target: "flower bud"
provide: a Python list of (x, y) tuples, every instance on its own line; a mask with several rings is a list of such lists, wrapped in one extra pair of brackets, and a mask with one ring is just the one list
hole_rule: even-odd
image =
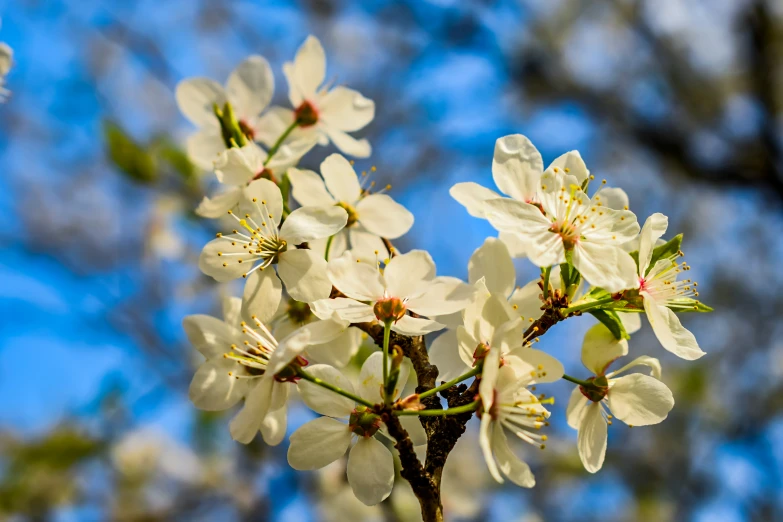
[(425, 407), (420, 401), (419, 394), (413, 394), (401, 399), (396, 403), (396, 407), (403, 410), (420, 411), (425, 409)]
[(274, 379), (279, 382), (295, 382), (299, 379), (298, 372), (299, 369), (308, 365), (309, 363), (303, 356), (296, 356), (296, 358), (284, 368), (274, 376)]
[(393, 297), (378, 300), (375, 304), (373, 308), (376, 317), (379, 321), (384, 323), (389, 322), (393, 322), (395, 323), (405, 316), (406, 312), (406, 308), (403, 302), (399, 298)]

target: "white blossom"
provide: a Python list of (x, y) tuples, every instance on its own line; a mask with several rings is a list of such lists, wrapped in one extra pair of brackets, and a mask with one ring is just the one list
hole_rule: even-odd
[[(303, 379), (299, 384), (299, 390), (303, 401), (312, 409), (323, 416), (307, 423), (291, 435), (288, 456), (289, 464), (296, 470), (306, 470), (319, 469), (342, 457), (350, 447), (347, 468), (348, 481), (358, 499), (368, 505), (374, 505), (384, 500), (391, 493), (394, 481), (394, 466), (392, 454), (376, 437), (381, 426), (381, 418), (345, 397)], [(372, 403), (382, 403), (381, 390), (383, 383), (382, 353), (376, 351), (363, 364), (359, 377), (359, 382), (355, 385), (338, 370), (326, 365), (315, 365), (307, 370), (311, 375), (358, 396)], [(408, 365), (402, 365), (393, 398), (396, 398), (407, 380), (409, 369)]]
[(282, 196), (278, 186), (266, 179), (259, 179), (252, 182), (243, 192), (240, 202), (240, 215), (230, 212), (237, 222), (237, 228), (230, 234), (220, 235), (205, 246), (200, 256), (199, 265), (202, 271), (220, 282), (248, 276), (256, 271), (276, 265), (278, 275), (285, 285), (290, 296), (299, 301), (309, 302), (328, 297), (332, 288), (326, 273), (326, 262), (323, 257), (309, 249), (295, 247), (312, 240), (330, 236), (340, 231), (346, 224), (348, 216), (345, 210), (337, 206), (306, 207), (292, 211), (280, 227), (283, 210)]
[[(415, 250), (408, 253), (393, 257), (382, 269), (356, 259), (349, 250), (340, 257), (329, 261), (328, 274), (332, 284), (346, 296), (333, 299), (324, 299), (317, 302), (314, 312), (321, 315), (336, 312), (343, 319), (352, 322), (368, 322), (376, 319), (375, 307), (385, 303), (395, 302), (401, 309), (402, 314), (392, 325), (392, 330), (403, 335), (421, 335), (441, 329), (445, 326), (427, 317), (450, 314), (465, 308), (471, 302), (475, 289), (454, 277), (436, 277), (436, 267), (430, 255), (425, 251)], [(419, 317), (405, 314), (406, 309), (415, 312)]]
[(230, 75), (224, 87), (209, 78), (197, 77), (184, 80), (177, 85), (175, 96), (180, 109), (184, 116), (199, 128), (188, 138), (186, 146), (188, 155), (195, 164), (205, 169), (211, 169), (218, 155), (227, 148), (222, 136), (219, 122), (214, 112), (215, 105), (222, 109), (226, 101), (231, 104), (242, 131), (252, 142), (259, 127), (259, 117), (271, 100), (274, 89), (274, 78), (267, 60), (261, 56), (253, 55), (242, 61)]
[(290, 140), (295, 141), (303, 141), (325, 145), (331, 141), (342, 152), (351, 156), (363, 158), (370, 157), (371, 147), (366, 139), (357, 140), (347, 133), (360, 130), (373, 120), (375, 113), (375, 103), (354, 90), (341, 86), (332, 87), (325, 83), (326, 73), (326, 55), (320, 42), (315, 36), (309, 36), (299, 49), (293, 62), (286, 63), (283, 69), (289, 85), (289, 98), (294, 110), (277, 107), (271, 108), (263, 118), (259, 127), (264, 130), (260, 137), (263, 142), (270, 145), (295, 121), (299, 122), (298, 127), (291, 133)]
[(13, 51), (11, 47), (4, 42), (0, 42), (0, 102), (5, 101), (10, 94), (9, 90), (5, 88), (5, 79), (13, 65)]
[[(578, 451), (586, 471), (594, 473), (602, 467), (606, 452), (608, 427), (613, 416), (632, 426), (645, 426), (662, 422), (675, 404), (670, 390), (660, 381), (661, 369), (659, 360), (646, 356), (641, 356), (615, 371), (607, 372), (611, 364), (619, 358), (628, 354), (627, 340), (617, 340), (605, 326), (597, 324), (586, 333), (582, 349), (582, 363), (595, 375), (588, 380), (594, 387), (577, 386), (572, 392), (567, 409), (568, 424), (578, 431)], [(636, 373), (619, 377), (621, 373), (639, 365), (650, 367), (651, 375)]]
[[(410, 212), (385, 193), (369, 193), (369, 187), (363, 186), (350, 162), (339, 154), (332, 154), (321, 163), (321, 176), (310, 170), (290, 169), (288, 175), (292, 185), (292, 195), (301, 206), (337, 205), (348, 211), (348, 221), (345, 229), (331, 238), (329, 258), (337, 257), (350, 247), (357, 256), (372, 256), (374, 252), (385, 251), (385, 246), (381, 238), (396, 239), (408, 232), (413, 224), (414, 218)], [(322, 248), (312, 247), (320, 252)]]

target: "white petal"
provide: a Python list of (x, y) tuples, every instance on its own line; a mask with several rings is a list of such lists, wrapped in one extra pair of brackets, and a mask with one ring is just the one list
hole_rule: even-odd
[(404, 207), (385, 194), (371, 194), (361, 199), (356, 206), (359, 223), (370, 232), (379, 236), (391, 239), (396, 239), (408, 232), (414, 223), (414, 216)]
[(434, 316), (450, 314), (463, 309), (470, 304), (476, 292), (475, 287), (467, 284), (456, 278), (440, 276), (436, 278), (434, 282), (427, 287), (424, 293), (416, 297), (411, 297), (407, 302), (407, 308), (420, 315), (429, 316)]
[[(514, 290), (508, 302), (513, 306), (516, 313), (523, 319), (527, 321), (531, 319), (536, 320), (544, 314), (542, 308), (543, 303), (541, 299), (542, 291), (538, 285), (539, 279), (531, 281), (521, 288)], [(550, 284), (553, 282), (550, 274)], [(553, 288), (558, 288), (558, 286), (553, 284)]]
[(498, 237), (506, 246), (512, 258), (522, 258), (527, 256), (527, 252), (530, 244), (530, 240), (522, 235), (517, 233), (509, 232), (499, 232)]
[[(517, 329), (519, 336), (519, 344), (521, 344), (523, 329), (521, 326), (521, 321), (514, 316), (513, 309), (504, 298), (496, 294), (492, 294), (486, 301), (482, 310), (478, 326), (478, 330), (472, 332), (477, 341), (493, 344), (500, 339), (495, 339), (496, 332), (504, 325), (514, 319), (518, 320), (510, 326)], [(498, 344), (497, 348), (502, 348)]]
[(390, 296), (402, 298), (419, 295), (428, 287), (430, 282), (435, 278), (436, 268), (430, 254), (422, 250), (413, 250), (405, 254), (398, 255), (391, 259), (384, 269), (384, 279)]
[(219, 357), (208, 360), (198, 368), (191, 382), (189, 390), (189, 398), (197, 408), (207, 411), (221, 411), (232, 407), (243, 397), (247, 390), (247, 381), (230, 376), (229, 372), (236, 372), (238, 366), (236, 361)]
[(215, 162), (226, 149), (223, 139), (218, 129), (207, 127), (192, 134), (187, 138), (185, 147), (188, 158), (197, 166), (204, 170), (212, 170)]
[[(298, 388), (303, 402), (317, 413), (328, 416), (337, 418), (349, 416), (356, 406), (354, 401), (314, 383), (301, 379), (298, 383)], [(340, 371), (328, 365), (317, 364), (306, 368), (307, 373), (351, 393), (354, 392), (353, 385)]]
[(626, 333), (631, 334), (636, 332), (641, 329), (641, 314), (637, 313), (620, 313), (619, 317), (626, 331)]
[(350, 445), (352, 434), (347, 425), (329, 417), (320, 417), (303, 425), (290, 436), (290, 445), (288, 451), (288, 461), (292, 468), (299, 470), (308, 470), (319, 469), (342, 457)]
[(328, 206), (309, 206), (296, 209), (287, 217), (280, 230), (280, 237), (284, 239), (292, 246), (316, 239), (325, 238), (335, 234), (343, 228), (347, 222), (348, 214), (342, 207), (330, 205)]
[(503, 474), (513, 482), (522, 487), (531, 488), (535, 486), (535, 479), (528, 465), (517, 457), (510, 449), (508, 443), (504, 430), (500, 426), (496, 426), (493, 431), (492, 448), (498, 466)]
[(650, 370), (650, 375), (655, 378), (660, 380), (662, 374), (660, 361), (655, 358), (643, 355), (638, 357), (622, 367), (608, 374), (607, 377), (618, 375), (636, 366), (647, 366)]
[(543, 215), (538, 207), (527, 203), (505, 198), (486, 200), (485, 205), (487, 219), (499, 231), (518, 233), (527, 236), (533, 236), (542, 231), (548, 231), (551, 226), (549, 219)]
[(282, 294), (282, 286), (279, 279), (275, 274), (273, 270), (257, 270), (248, 276), (245, 284), (243, 298), (243, 309), (242, 314), (253, 326), (252, 316), (254, 316), (263, 323), (267, 324), (271, 321), (280, 305)]
[(335, 311), (341, 319), (349, 321), (352, 323), (369, 322), (375, 320), (375, 316), (373, 310), (373, 306), (365, 304), (350, 298), (336, 298), (332, 299), (322, 299), (311, 303), (313, 312), (318, 317), (326, 319), (330, 318)]
[(457, 377), (468, 371), (470, 367), (466, 365), (460, 357), (456, 330), (450, 330), (445, 331), (433, 340), (430, 346), (429, 353), (429, 358), (431, 363), (438, 367), (439, 372), (438, 377), (438, 381), (448, 381)]
[(368, 141), (365, 139), (358, 140), (347, 134), (325, 123), (320, 126), (329, 138), (340, 151), (347, 155), (359, 158), (366, 158), (371, 155), (372, 149)]
[(579, 429), (580, 424), (588, 406), (591, 402), (581, 393), (579, 385), (572, 390), (567, 407), (566, 414), (568, 425), (574, 429)]
[(240, 411), (232, 420), (230, 424), (230, 432), (233, 439), (238, 442), (246, 444), (252, 441), (260, 430), (263, 422), (270, 408), (272, 395), (275, 382), (273, 378), (264, 376), (260, 379), (258, 379), (247, 396), (243, 407)]
[(425, 335), (445, 328), (445, 326), (435, 321), (424, 318), (415, 318), (409, 315), (406, 315), (396, 322), (392, 324), (392, 330), (402, 335), (411, 336), (416, 336)]
[(456, 334), (458, 345), (458, 355), (465, 367), (473, 367), (475, 363), (474, 356), (476, 350), (480, 342), (464, 327), (461, 326), (457, 328)]
[(269, 412), (262, 423), (260, 430), (264, 441), (267, 445), (274, 446), (279, 445), (285, 437), (287, 425), (287, 408), (283, 407), (273, 411)]
[(259, 160), (261, 152), (258, 146), (254, 142), (239, 148), (232, 148), (228, 149), (219, 156), (214, 165), (216, 177), (220, 183), (237, 186), (243, 186), (253, 179), (254, 176), (263, 169), (263, 160)]
[(280, 255), (278, 266), (278, 274), (283, 282), (289, 295), (296, 300), (308, 303), (329, 297), (332, 286), (327, 275), (327, 265), (325, 259), (308, 249), (291, 249)]
[(665, 349), (686, 360), (695, 360), (706, 354), (700, 348), (693, 334), (683, 327), (679, 319), (672, 310), (657, 303), (643, 292), (645, 312), (656, 336)]
[(380, 352), (374, 352), (365, 360), (360, 371), (358, 386), (357, 390), (359, 395), (363, 398), (373, 403), (378, 403), (382, 401), (381, 389), (383, 385), (383, 354)]
[(293, 105), (297, 106), (305, 99), (312, 101), (315, 97), (317, 88), (324, 82), (326, 67), (326, 59), (324, 50), (319, 40), (311, 34), (297, 51), (293, 64), (287, 63), (284, 69), (290, 86), (290, 97)]
[(379, 503), (390, 495), (394, 482), (394, 466), (392, 454), (381, 442), (372, 437), (360, 437), (358, 441), (350, 451), (347, 466), (347, 478), (356, 497), (366, 505), (374, 505)]
[(660, 213), (656, 213), (647, 218), (641, 231), (639, 238), (639, 274), (642, 276), (646, 275), (657, 240), (662, 237), (668, 227), (668, 218), (664, 215)]
[(564, 371), (562, 363), (552, 356), (542, 351), (524, 346), (510, 352), (504, 356), (504, 360), (515, 372), (520, 379), (531, 379), (530, 383), (549, 383), (554, 382), (562, 378)]
[(331, 237), (331, 242), (328, 254), (328, 259), (326, 256), (326, 246), (329, 241), (329, 238), (316, 239), (308, 242), (310, 249), (322, 256), (324, 256), (327, 261), (333, 259), (337, 258), (343, 254), (348, 248), (348, 229), (344, 229)]
[(357, 328), (352, 327), (346, 329), (341, 335), (334, 339), (326, 342), (316, 344), (308, 349), (308, 358), (314, 362), (328, 364), (337, 367), (345, 367), (356, 354), (362, 342), (362, 331)]
[(328, 264), (328, 275), (332, 284), (348, 297), (363, 301), (374, 301), (384, 296), (384, 287), (383, 280), (378, 270), (369, 264), (357, 262), (350, 251), (337, 258), (331, 259)]
[(356, 91), (342, 86), (337, 86), (321, 98), (319, 105), (322, 120), (337, 129), (348, 132), (356, 131), (364, 127), (371, 122), (375, 114), (375, 103)]
[(238, 65), (228, 78), (226, 88), (228, 98), (234, 106), (238, 119), (247, 119), (257, 117), (269, 103), (274, 91), (274, 80), (272, 71), (266, 59), (257, 55), (251, 55)]
[[(281, 222), (283, 211), (283, 204), (282, 195), (277, 185), (271, 181), (263, 178), (251, 182), (247, 187), (243, 189), (243, 198), (240, 205), (240, 213), (242, 217), (246, 212), (256, 220), (266, 221), (267, 219), (271, 219), (277, 224)], [(261, 226), (260, 222), (256, 223)]]
[[(260, 142), (270, 148), (293, 122), (295, 118), (293, 110), (277, 106), (272, 106), (256, 121), (255, 134), (255, 140)], [(309, 140), (313, 146), (316, 141)], [(288, 143), (292, 145), (292, 141), (298, 140), (289, 140)], [(300, 144), (305, 147), (304, 144)]]
[(207, 360), (216, 357), (221, 357), (230, 350), (230, 346), (235, 343), (237, 338), (241, 337), (241, 332), (232, 325), (211, 316), (203, 315), (189, 315), (183, 319), (183, 327), (190, 342)]
[(586, 333), (583, 342), (581, 354), (582, 361), (586, 368), (587, 368), (596, 375), (604, 375), (608, 367), (612, 362), (628, 353), (628, 343), (625, 339), (617, 340), (608, 328), (599, 322), (589, 329)]
[(519, 201), (531, 201), (536, 194), (539, 181), (543, 171), (543, 161), (541, 155), (529, 139), (519, 134), (502, 137), (496, 141), (492, 167), (493, 179), (500, 190), (507, 195)]
[[(243, 249), (241, 244), (232, 245), (231, 241), (223, 237), (214, 239), (205, 245), (201, 253), (199, 260), (199, 268), (205, 274), (212, 277), (219, 282), (226, 282), (240, 277), (253, 267), (253, 259), (250, 255), (244, 256), (224, 256), (218, 254), (236, 254), (234, 253), (246, 254), (247, 250)], [(243, 261), (241, 264), (239, 260)]]
[(427, 439), (426, 432), (417, 416), (405, 415), (399, 417), (400, 422), (405, 430), (407, 431), (414, 446), (422, 446), (427, 444)]
[(199, 215), (206, 218), (217, 218), (225, 216), (228, 211), (236, 208), (242, 196), (242, 190), (238, 188), (233, 188), (210, 198), (204, 197), (196, 209), (195, 212)]
[(458, 202), (463, 205), (471, 216), (479, 218), (486, 218), (486, 208), (484, 203), (489, 200), (502, 197), (499, 194), (487, 188), (472, 182), (456, 183), (449, 191), (450, 195)]
[(492, 432), (495, 429), (503, 429), (495, 426), (491, 419), (491, 415), (483, 414), (481, 420), (479, 438), (479, 444), (483, 454), (486, 463), (492, 477), (499, 483), (503, 483), (504, 479), (500, 473), (493, 455), (492, 446), (493, 435)]
[(515, 268), (507, 247), (501, 240), (494, 238), (487, 238), (481, 247), (474, 251), (468, 263), (469, 282), (472, 284), (484, 277), (487, 289), (492, 293), (496, 293), (504, 297), (510, 296), (515, 287), (516, 275)]
[(347, 229), (350, 240), (350, 248), (355, 258), (375, 261), (376, 258), (380, 260), (385, 259), (388, 254), (386, 247), (382, 239), (378, 235), (368, 232), (359, 222)]
[(600, 287), (612, 293), (638, 287), (638, 278), (636, 274), (636, 264), (628, 253), (613, 245), (605, 245), (584, 241), (579, 241), (574, 249), (573, 258), (574, 265), (580, 273), (591, 285)]
[(629, 205), (629, 199), (626, 192), (619, 188), (603, 187), (594, 194), (592, 201), (596, 204), (617, 210), (627, 210)]
[(361, 192), (361, 187), (359, 183), (358, 177), (353, 167), (345, 157), (339, 154), (330, 154), (321, 164), (321, 173), (325, 181), (327, 188), (334, 198), (338, 201), (353, 205), (360, 198)]
[(606, 420), (602, 417), (599, 403), (592, 403), (587, 406), (582, 417), (578, 430), (578, 449), (581, 460), (586, 470), (591, 473), (594, 473), (601, 469), (605, 456), (607, 444), (607, 425)]
[(489, 411), (494, 402), (494, 392), (498, 378), (499, 368), (500, 352), (498, 348), (493, 346), (485, 357), (479, 387), (479, 394), (485, 411)]
[(190, 78), (180, 82), (176, 87), (175, 96), (178, 105), (182, 113), (194, 124), (200, 127), (218, 126), (218, 121), (213, 109), (214, 103), (222, 108), (226, 100), (225, 92), (222, 86), (213, 80), (206, 78)]
[(558, 168), (560, 174), (567, 174), (576, 178), (577, 183), (580, 185), (588, 178), (589, 172), (579, 152), (575, 150), (564, 154), (554, 160), (547, 169), (547, 172), (552, 172), (554, 168)]
[(335, 201), (326, 189), (324, 182), (319, 175), (312, 171), (290, 168), (287, 173), (292, 185), (292, 194), (295, 200), (302, 206), (316, 206), (334, 204)]
[(619, 419), (632, 426), (642, 426), (656, 424), (663, 421), (674, 406), (674, 400), (671, 392), (667, 386), (653, 377), (638, 373), (634, 373), (614, 380), (608, 394), (608, 405), (613, 414)]
[(238, 297), (230, 296), (226, 296), (221, 299), (221, 307), (224, 320), (227, 324), (238, 327), (242, 319), (241, 317), (242, 299)]

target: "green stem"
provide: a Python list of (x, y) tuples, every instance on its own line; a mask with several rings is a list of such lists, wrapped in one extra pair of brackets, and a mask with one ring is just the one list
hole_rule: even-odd
[(298, 368), (297, 371), (298, 376), (308, 381), (325, 388), (365, 406), (369, 408), (374, 408), (374, 404), (354, 394), (320, 379), (308, 373), (303, 368)]
[(602, 306), (613, 302), (615, 298), (609, 297), (597, 300), (591, 301), (578, 305), (572, 306), (561, 311), (565, 315), (578, 311), (583, 311)]
[(334, 235), (330, 236), (329, 237), (326, 244), (324, 256), (326, 261), (330, 260), (329, 259), (329, 254), (330, 250), (334, 237)]
[(441, 385), (435, 388), (431, 389), (419, 394), (419, 399), (423, 399), (444, 390), (448, 389), (457, 384), (471, 377), (476, 375), (481, 372), (481, 367), (480, 365), (473, 368), (469, 371), (464, 374)]
[(569, 381), (580, 386), (590, 387), (594, 386), (593, 384), (587, 381), (580, 380), (566, 374), (564, 374), (562, 378), (565, 380)]
[[(384, 391), (388, 383), (389, 374), (388, 361), (389, 356), (388, 351), (390, 339), (391, 329), (391, 321), (385, 321), (384, 326), (383, 353), (383, 379)], [(387, 405), (390, 403), (391, 397), (385, 396), (384, 401)]]
[(285, 130), (276, 141), (269, 150), (267, 158), (264, 162), (264, 166), (267, 166), (273, 157), (278, 151), (280, 147), (284, 141), (299, 124), (298, 120), (294, 120)]
[(543, 285), (543, 298), (544, 300), (548, 299), (549, 293), (549, 283), (552, 267), (550, 266), (546, 268), (545, 267), (543, 275), (544, 276)]
[(407, 415), (430, 416), (434, 416), (455, 415), (475, 411), (479, 405), (481, 401), (475, 401), (468, 404), (444, 410), (442, 409), (418, 410), (394, 410), (393, 413), (397, 415)]

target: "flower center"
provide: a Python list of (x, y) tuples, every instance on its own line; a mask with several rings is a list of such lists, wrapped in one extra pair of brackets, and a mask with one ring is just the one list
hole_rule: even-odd
[(228, 373), (237, 379), (244, 378), (257, 378), (264, 374), (270, 357), (279, 344), (268, 328), (254, 316), (251, 317), (255, 327), (249, 325), (244, 321), (240, 323), (244, 338), (240, 344), (233, 343), (229, 347), (229, 351), (223, 354), (224, 358), (234, 360), (239, 366), (239, 371), (232, 371)]
[(563, 242), (564, 247), (567, 251), (573, 249), (580, 237), (576, 226), (571, 222), (567, 221), (559, 222), (554, 222), (550, 227), (549, 231), (560, 236)]
[(295, 382), (299, 380), (298, 372), (299, 368), (306, 367), (309, 363), (302, 355), (298, 356), (282, 370), (276, 374), (275, 373), (274, 379), (279, 382)]
[(609, 390), (608, 381), (605, 376), (601, 375), (602, 376), (595, 376), (587, 379), (587, 382), (591, 383), (591, 386), (580, 386), (579, 388), (581, 393), (587, 398), (593, 402), (601, 402), (606, 396)]
[(385, 323), (388, 321), (392, 321), (395, 323), (405, 316), (407, 310), (403, 300), (396, 297), (389, 297), (378, 300), (373, 307), (374, 312), (378, 321)]
[(358, 214), (353, 206), (345, 202), (339, 202), (335, 204), (347, 211), (348, 219), (346, 224), (346, 228), (351, 226), (355, 224), (358, 220)]
[(300, 325), (305, 323), (313, 316), (311, 309), (307, 303), (300, 302), (289, 298), (286, 313), (292, 323)]
[(277, 184), (278, 182), (277, 178), (274, 175), (272, 170), (264, 166), (252, 179), (253, 181), (259, 179), (267, 179)]
[(645, 277), (640, 277), (639, 293), (643, 291), (658, 303), (667, 305), (676, 304), (676, 300), (688, 298), (698, 297), (697, 284), (690, 279), (676, 280), (680, 273), (691, 268), (684, 262), (678, 263), (674, 260), (679, 257), (681, 253), (677, 253), (664, 260), (669, 262), (658, 261)]
[(371, 437), (377, 432), (381, 424), (381, 417), (363, 406), (358, 406), (351, 414), (349, 418), (349, 427), (352, 433), (365, 437)]
[(300, 106), (296, 108), (294, 112), (295, 118), (301, 128), (311, 126), (318, 122), (319, 118), (318, 112), (314, 106), (309, 101), (305, 100)]

